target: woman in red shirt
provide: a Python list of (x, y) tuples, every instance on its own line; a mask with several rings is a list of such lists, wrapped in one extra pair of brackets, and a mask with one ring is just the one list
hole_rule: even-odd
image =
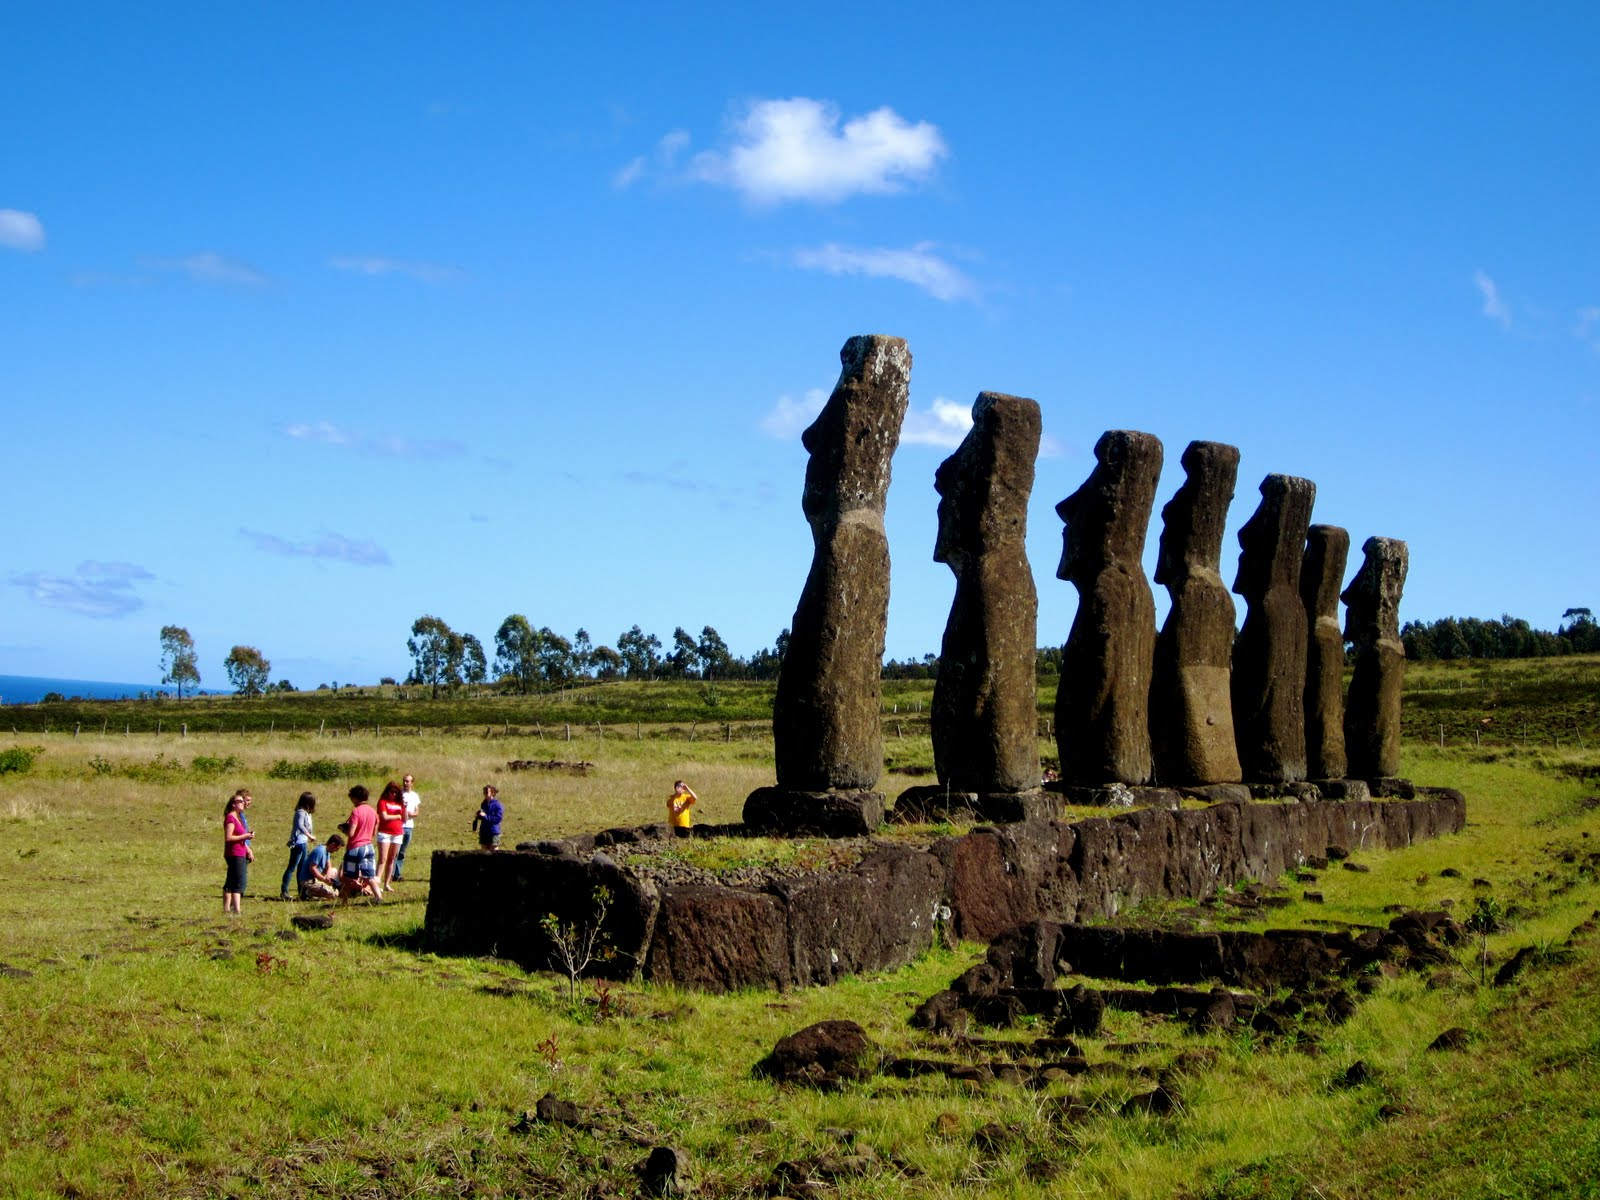
[(244, 802), (242, 789), (227, 800), (224, 815), (224, 857), (226, 869), (224, 888), (224, 913), (241, 913), (241, 897), (247, 886), (248, 864), (254, 857), (248, 840), (253, 836), (243, 815)]
[(384, 892), (392, 892), (391, 876), (395, 859), (404, 836), (405, 809), (402, 791), (397, 783), (391, 781), (386, 785), (377, 802), (378, 823), (375, 838), (377, 850), (379, 887)]

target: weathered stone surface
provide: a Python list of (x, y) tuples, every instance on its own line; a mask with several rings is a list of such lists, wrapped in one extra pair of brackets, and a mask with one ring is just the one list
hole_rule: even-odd
[(649, 1196), (668, 1197), (682, 1195), (690, 1190), (689, 1177), (690, 1165), (688, 1155), (682, 1150), (667, 1146), (656, 1146), (636, 1168), (644, 1191)]
[(973, 426), (956, 452), (939, 465), (934, 482), (941, 499), (934, 559), (950, 566), (956, 577), (955, 594), (944, 635), (932, 703), (931, 724), (935, 764), (940, 783), (953, 790), (979, 794), (1020, 792), (1038, 788), (1040, 773), (1036, 727), (1036, 593), (1025, 545), (1027, 508), (1041, 432), (1040, 406), (1030, 399), (984, 391), (972, 406)]
[(689, 886), (662, 888), (659, 914), (643, 975), (648, 981), (666, 983), (694, 980), (701, 987), (722, 991), (747, 986), (785, 987), (791, 984), (788, 920), (783, 903), (768, 893), (723, 887)]
[(849, 837), (871, 833), (882, 824), (884, 816), (884, 796), (871, 790), (835, 790), (809, 791), (780, 787), (759, 788), (748, 797), (743, 812), (744, 822), (751, 830), (779, 833), (806, 833), (829, 837)]
[(809, 456), (802, 506), (814, 538), (814, 558), (793, 621), (773, 711), (777, 785), (800, 792), (871, 789), (881, 773), (880, 676), (889, 590), (889, 553), (882, 517), (891, 466), (907, 404), (912, 355), (902, 339), (873, 335), (849, 338), (840, 353), (842, 372), (827, 405), (802, 437)]
[(1238, 782), (1242, 777), (1236, 746), (1230, 694), (1231, 662), (1235, 632), (1235, 608), (1219, 566), (1227, 512), (1234, 493), (1239, 453), (1235, 446), (1194, 440), (1180, 459), (1188, 477), (1163, 510), (1163, 527), (1154, 582), (1168, 588), (1172, 606), (1156, 643), (1150, 705), (1150, 715), (1156, 780), (1165, 785), (1198, 785)]
[(1058, 577), (1073, 583), (1079, 593), (1079, 606), (1064, 652), (1055, 712), (1062, 781), (1070, 785), (1095, 786), (1112, 782), (1146, 784), (1152, 773), (1148, 707), (1155, 638), (1154, 600), (1141, 560), (1162, 461), (1162, 445), (1153, 435), (1130, 431), (1107, 431), (1095, 445), (1097, 465), (1084, 485), (1056, 507), (1065, 525)]
[(1403, 540), (1372, 536), (1363, 544), (1364, 562), (1342, 597), (1347, 607), (1346, 638), (1355, 644), (1355, 663), (1345, 715), (1345, 738), (1351, 776), (1371, 780), (1395, 776), (1399, 768), (1401, 700), (1405, 655), (1399, 632), (1399, 607), (1408, 568), (1408, 547)]
[(804, 1028), (779, 1040), (771, 1053), (755, 1065), (753, 1073), (776, 1082), (807, 1085), (826, 1090), (836, 1088), (843, 1082), (868, 1078), (876, 1067), (879, 1052), (862, 1027), (854, 1021), (840, 1019), (823, 1021)]
[(1307, 775), (1304, 708), (1308, 623), (1298, 584), (1316, 485), (1302, 478), (1273, 474), (1262, 480), (1260, 506), (1238, 533), (1241, 552), (1233, 591), (1247, 599), (1247, 614), (1234, 648), (1231, 688), (1236, 741), (1245, 781), (1275, 783), (1303, 780)]
[(892, 815), (894, 820), (902, 822), (927, 822), (947, 820), (971, 820), (1001, 823), (1048, 819), (1059, 814), (1061, 803), (1060, 796), (1040, 788), (1014, 792), (980, 793), (953, 791), (939, 785), (922, 785), (906, 789), (896, 799)]
[(1350, 542), (1348, 531), (1332, 525), (1318, 524), (1309, 526), (1299, 585), (1309, 624), (1305, 693), (1307, 777), (1317, 780), (1341, 780), (1347, 772), (1344, 732), (1344, 640), (1339, 621), (1340, 588), (1343, 580)]

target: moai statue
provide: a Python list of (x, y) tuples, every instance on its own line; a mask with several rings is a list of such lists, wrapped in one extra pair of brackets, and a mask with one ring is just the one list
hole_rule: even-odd
[(1107, 431), (1095, 445), (1097, 465), (1084, 485), (1056, 507), (1065, 525), (1058, 577), (1073, 583), (1080, 593), (1078, 610), (1064, 652), (1055, 712), (1062, 781), (1069, 786), (1097, 788), (1110, 783), (1149, 784), (1152, 772), (1148, 708), (1155, 639), (1154, 599), (1141, 560), (1163, 458), (1161, 442), (1152, 435), (1130, 431)]
[(1235, 607), (1219, 566), (1228, 509), (1234, 494), (1240, 450), (1217, 442), (1193, 441), (1181, 456), (1187, 479), (1162, 510), (1163, 526), (1154, 581), (1168, 588), (1172, 606), (1156, 643), (1150, 709), (1156, 779), (1161, 785), (1180, 786), (1238, 783), (1241, 779), (1231, 706), (1230, 671), (1235, 629)]
[(940, 498), (934, 559), (951, 566), (957, 585), (943, 640), (931, 712), (934, 759), (940, 786), (908, 789), (897, 802), (897, 812), (932, 815), (953, 808), (970, 810), (986, 821), (1018, 820), (1052, 811), (1056, 802), (1040, 790), (1035, 681), (1037, 596), (1025, 546), (1027, 510), (1041, 433), (1040, 408), (1030, 399), (984, 391), (973, 405), (973, 427), (956, 452), (939, 465), (934, 482)]
[(912, 357), (903, 339), (872, 335), (850, 338), (840, 352), (842, 371), (829, 401), (801, 439), (809, 454), (802, 505), (814, 537), (814, 557), (793, 621), (775, 700), (774, 723), (777, 787), (757, 789), (746, 801), (745, 824), (764, 829), (846, 835), (868, 832), (882, 822), (883, 797), (872, 790), (881, 773), (881, 666), (886, 628), (891, 563), (882, 518), (892, 459), (907, 406)]
[(1306, 610), (1299, 591), (1299, 578), (1316, 485), (1302, 478), (1271, 473), (1261, 482), (1262, 503), (1238, 533), (1241, 552), (1233, 591), (1246, 599), (1248, 612), (1234, 647), (1231, 693), (1237, 748), (1245, 782), (1281, 785), (1306, 779), (1305, 714), (1304, 703), (1308, 631)]
[(1399, 771), (1401, 700), (1405, 654), (1399, 631), (1399, 606), (1408, 568), (1408, 545), (1402, 540), (1372, 536), (1363, 544), (1364, 563), (1341, 597), (1347, 606), (1346, 638), (1355, 645), (1355, 666), (1345, 714), (1344, 730), (1351, 777), (1367, 780), (1391, 778)]
[(1306, 722), (1307, 775), (1312, 780), (1343, 780), (1347, 768), (1344, 728), (1344, 641), (1339, 622), (1339, 592), (1346, 565), (1350, 541), (1348, 531), (1335, 526), (1318, 524), (1309, 527), (1300, 580), (1300, 592), (1309, 622), (1308, 653), (1304, 699)]

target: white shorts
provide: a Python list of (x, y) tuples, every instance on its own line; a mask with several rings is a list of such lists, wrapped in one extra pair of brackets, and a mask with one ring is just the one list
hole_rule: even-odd
[(400, 845), (403, 841), (404, 837), (403, 833), (388, 834), (384, 833), (375, 833), (375, 842), (379, 845)]

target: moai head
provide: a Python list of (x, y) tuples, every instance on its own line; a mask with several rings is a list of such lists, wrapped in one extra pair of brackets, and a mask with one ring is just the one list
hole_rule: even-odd
[(810, 455), (802, 501), (803, 510), (813, 529), (847, 511), (866, 509), (881, 515), (890, 478), (890, 466), (907, 405), (911, 356), (904, 340), (875, 334), (851, 337), (840, 351), (842, 369), (838, 382), (821, 413), (802, 435), (802, 443)]
[(1301, 593), (1309, 616), (1314, 619), (1324, 615), (1337, 616), (1340, 583), (1347, 559), (1350, 539), (1347, 530), (1331, 525), (1320, 524), (1309, 527), (1301, 574)]
[(1375, 638), (1399, 640), (1399, 606), (1408, 569), (1408, 545), (1403, 540), (1374, 536), (1363, 544), (1364, 563), (1341, 597), (1347, 607), (1345, 634), (1346, 640), (1358, 642)]
[(1056, 505), (1057, 515), (1065, 522), (1062, 557), (1056, 574), (1060, 579), (1076, 582), (1088, 581), (1109, 565), (1121, 563), (1138, 570), (1162, 463), (1162, 447), (1158, 438), (1142, 432), (1114, 430), (1105, 432), (1095, 446), (1097, 465), (1081, 488)]
[(1315, 496), (1315, 484), (1306, 479), (1271, 473), (1260, 484), (1262, 502), (1237, 535), (1241, 550), (1233, 592), (1253, 601), (1264, 596), (1275, 586), (1286, 585), (1297, 588), (1305, 541)]
[(1041, 430), (1040, 407), (1031, 399), (984, 391), (973, 405), (973, 426), (957, 450), (937, 467), (934, 486), (940, 498), (934, 560), (948, 564), (959, 575), (972, 558), (1014, 540), (1019, 543), (1025, 534), (1026, 508), (1032, 486)]
[(1228, 510), (1234, 494), (1240, 450), (1231, 445), (1197, 440), (1187, 446), (1181, 458), (1187, 479), (1162, 510), (1163, 523), (1154, 580), (1159, 586), (1173, 583), (1195, 569), (1218, 569)]

